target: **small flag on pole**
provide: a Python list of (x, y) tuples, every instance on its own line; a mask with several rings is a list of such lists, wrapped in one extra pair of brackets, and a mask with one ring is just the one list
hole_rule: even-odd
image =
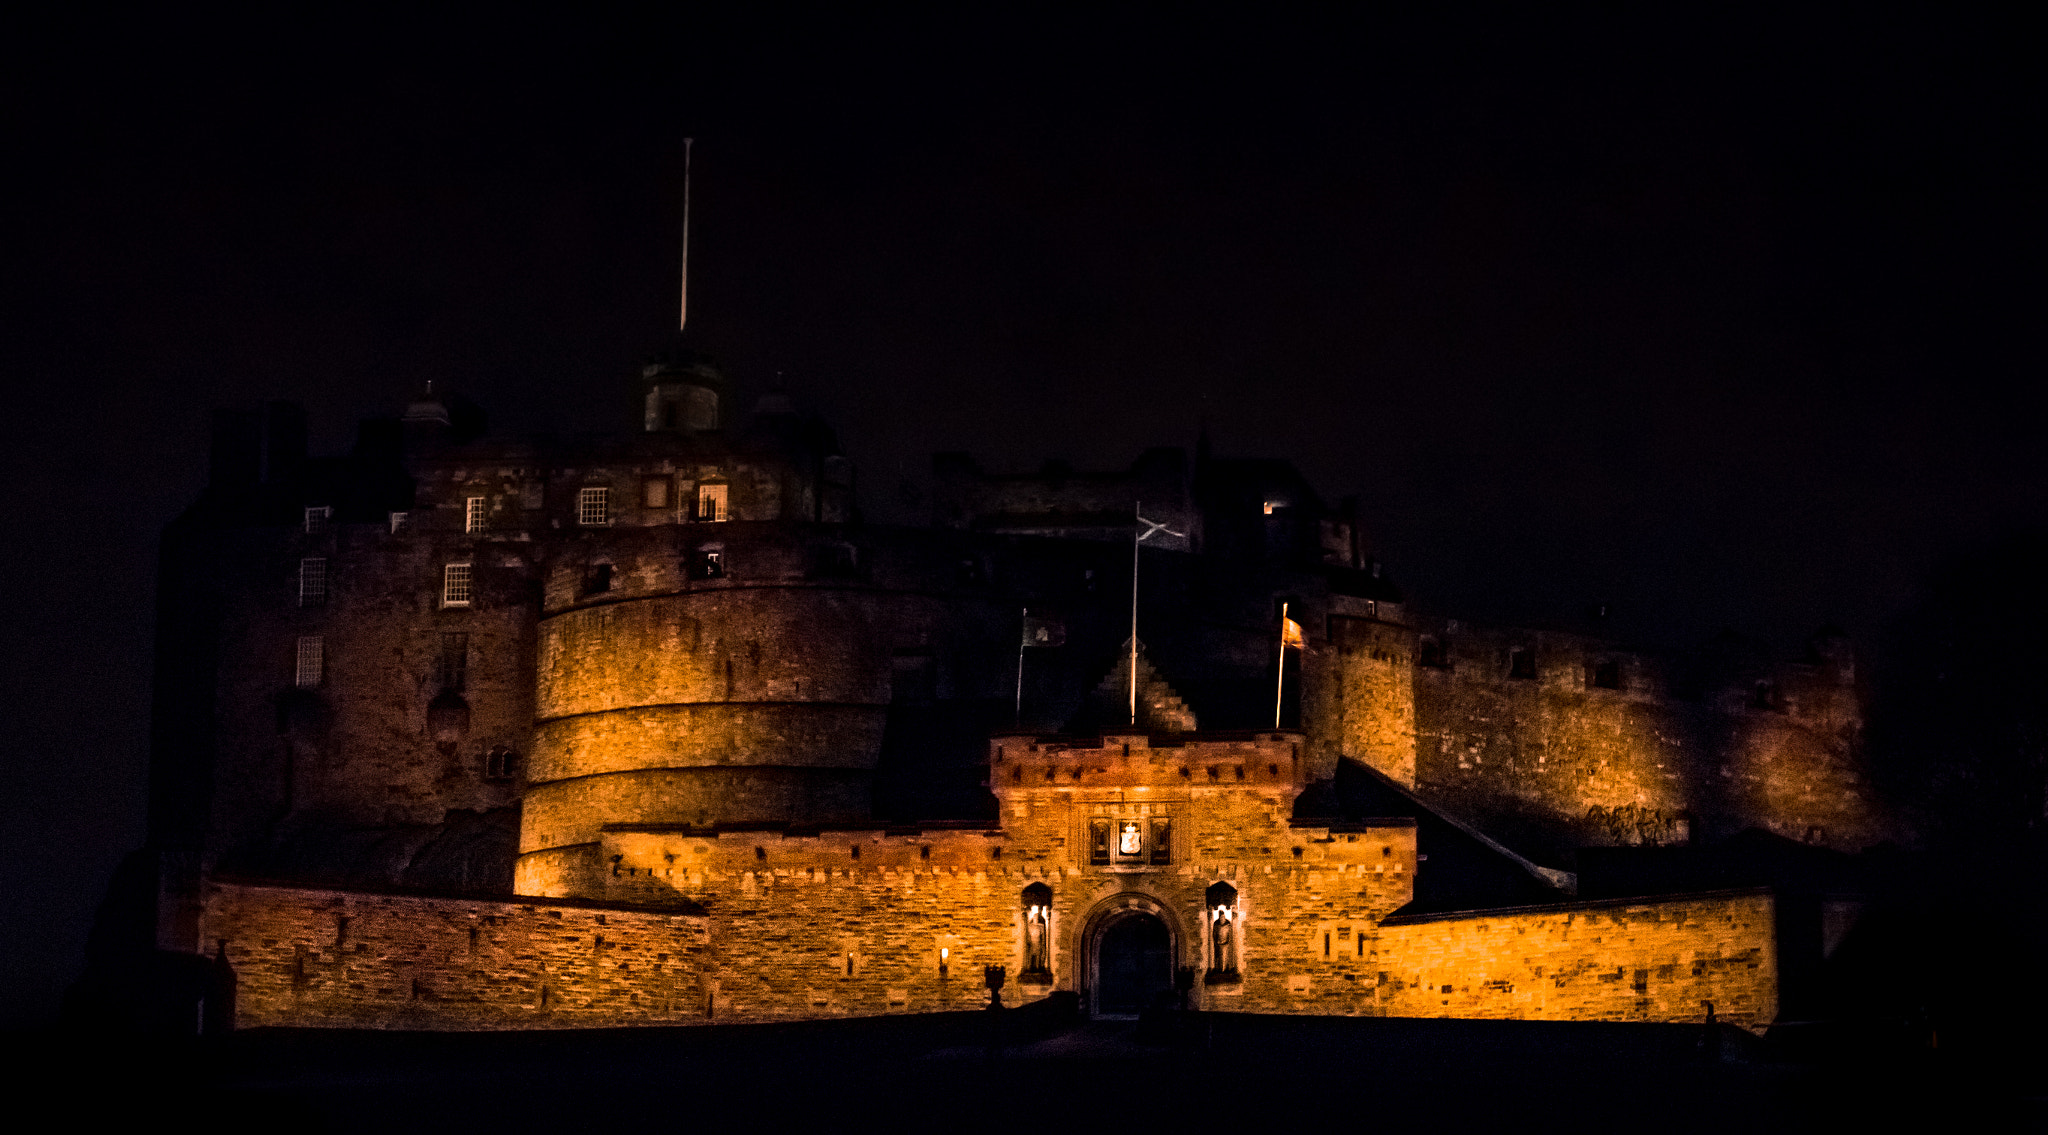
[(1062, 646), (1065, 642), (1066, 632), (1063, 621), (1053, 618), (1027, 615), (1024, 619), (1021, 648), (1050, 648)]
[(1305, 648), (1304, 630), (1301, 624), (1283, 615), (1281, 639), (1283, 647)]

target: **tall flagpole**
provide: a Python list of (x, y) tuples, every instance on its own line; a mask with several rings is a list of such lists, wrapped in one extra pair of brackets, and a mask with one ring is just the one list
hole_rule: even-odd
[(1276, 695), (1274, 721), (1274, 730), (1280, 729), (1284, 684), (1284, 665), (1287, 633), (1288, 603), (1283, 601), (1279, 654), (1278, 676), (1276, 682)]
[(1022, 613), (1022, 624), (1020, 629), (1017, 668), (1016, 693), (1016, 702), (1014, 727), (1021, 730), (1021, 712), (1022, 672), (1024, 661), (1026, 636), (1029, 630), (1028, 608), (1023, 608)]
[(687, 320), (687, 301), (689, 245), (691, 150), (694, 138), (685, 138), (685, 170), (683, 203), (681, 265), (681, 278), (678, 328), (680, 333), (685, 327)]
[(1138, 581), (1140, 543), (1144, 537), (1139, 532), (1144, 522), (1140, 516), (1141, 502), (1134, 501), (1134, 517), (1138, 518), (1138, 526), (1134, 526), (1132, 595), (1131, 605), (1129, 701), (1130, 723), (1134, 728), (1136, 722), (1137, 696), (1137, 665), (1138, 649), (1137, 626)]

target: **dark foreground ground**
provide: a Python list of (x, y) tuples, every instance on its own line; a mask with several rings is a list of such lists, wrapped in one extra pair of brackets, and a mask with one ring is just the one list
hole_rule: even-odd
[(1003, 1013), (1002, 1049), (991, 1053), (991, 1014), (954, 1014), (795, 1024), (501, 1034), (437, 1034), (262, 1029), (173, 1046), (74, 1035), (20, 1036), (6, 1067), (17, 1114), (60, 1117), (63, 1126), (244, 1132), (668, 1131), (731, 1123), (733, 1130), (933, 1130), (938, 1123), (967, 1124), (969, 1132), (1098, 1130), (1112, 1122), (1138, 1133), (1192, 1121), (1205, 1131), (1572, 1131), (1779, 1131), (1890, 1130), (1912, 1122), (1959, 1130), (2040, 1130), (2048, 1118), (2035, 1061), (1861, 1045), (1849, 1036), (1819, 1047), (1760, 1041), (1733, 1028), (1631, 1024), (1265, 1017), (1228, 1014), (1168, 1015), (1152, 1021), (1082, 1023), (1028, 1010)]

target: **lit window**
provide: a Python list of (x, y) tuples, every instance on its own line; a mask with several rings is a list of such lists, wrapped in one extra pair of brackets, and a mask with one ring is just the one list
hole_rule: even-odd
[(714, 579), (723, 578), (725, 574), (722, 549), (699, 549), (693, 557), (691, 564), (691, 574), (694, 579)]
[(299, 570), (299, 606), (316, 606), (324, 604), (327, 598), (327, 560), (319, 556), (301, 559)]
[(1263, 513), (1266, 515), (1272, 515), (1278, 509), (1286, 507), (1285, 501), (1276, 500), (1267, 500), (1263, 502)]
[(603, 526), (609, 524), (609, 487), (584, 487), (579, 490), (577, 511), (578, 523), (585, 526)]
[(309, 534), (314, 534), (324, 531), (332, 515), (332, 509), (328, 506), (313, 506), (304, 508), (304, 531)]
[(322, 636), (301, 636), (297, 639), (296, 654), (295, 683), (298, 688), (312, 688), (321, 685), (324, 668), (324, 644)]
[(645, 477), (642, 482), (642, 506), (651, 509), (665, 509), (669, 507), (669, 496), (670, 482), (668, 477)]
[(485, 527), (486, 497), (467, 497), (465, 517), (465, 533), (475, 533), (482, 531)]
[(443, 598), (443, 607), (466, 607), (470, 605), (472, 596), (472, 565), (468, 563), (457, 563), (444, 565)]
[(394, 535), (407, 530), (409, 525), (409, 513), (404, 511), (393, 511), (388, 514), (389, 532)]
[(711, 522), (725, 521), (729, 519), (728, 502), (728, 486), (721, 484), (705, 484), (699, 486), (697, 502), (697, 520)]

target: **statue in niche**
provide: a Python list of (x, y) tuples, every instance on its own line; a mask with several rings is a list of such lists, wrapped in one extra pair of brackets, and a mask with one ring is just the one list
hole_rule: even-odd
[(1050, 935), (1051, 891), (1045, 884), (1039, 883), (1026, 887), (1023, 897), (1025, 919), (1023, 976), (1050, 976), (1051, 969)]
[(1209, 980), (1236, 980), (1235, 942), (1235, 924), (1238, 917), (1235, 907), (1237, 896), (1234, 888), (1227, 883), (1219, 882), (1209, 887), (1206, 894), (1206, 904), (1209, 910), (1211, 957)]

